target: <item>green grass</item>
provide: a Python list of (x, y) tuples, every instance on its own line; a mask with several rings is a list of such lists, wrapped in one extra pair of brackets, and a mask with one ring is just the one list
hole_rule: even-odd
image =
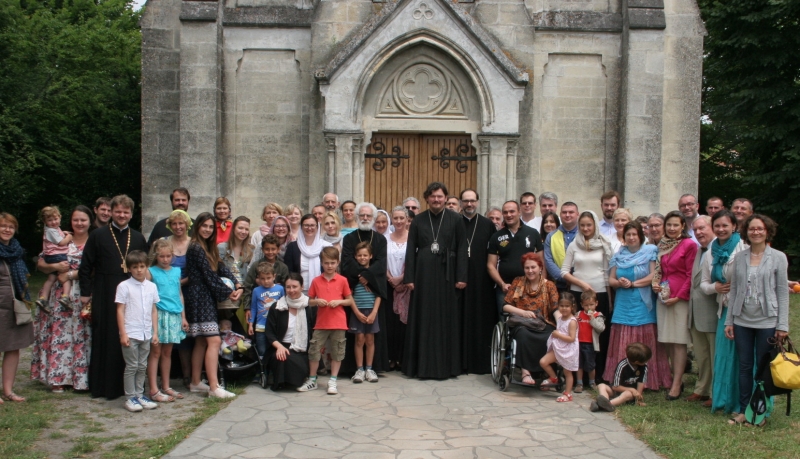
[[(682, 400), (671, 402), (665, 400), (663, 392), (649, 392), (645, 394), (646, 407), (624, 406), (617, 409), (618, 416), (637, 436), (648, 444), (658, 453), (672, 459), (697, 458), (764, 457), (786, 459), (800, 457), (800, 423), (795, 402), (795, 409), (790, 417), (785, 416), (786, 396), (775, 397), (775, 409), (764, 428), (729, 426), (726, 421), (730, 416), (720, 413), (712, 414), (698, 403), (690, 403)], [(800, 330), (800, 295), (791, 295), (790, 330)], [(694, 383), (693, 376), (687, 376), (687, 390), (683, 396), (688, 396)]]
[[(106, 459), (117, 459), (120, 452), (124, 452), (126, 457), (140, 457), (149, 458), (160, 457), (167, 453), (188, 437), (191, 433), (207, 419), (229, 404), (231, 400), (226, 400), (206, 398), (196, 410), (193, 416), (183, 421), (171, 432), (167, 435), (159, 438), (119, 443), (110, 451), (105, 452), (102, 457)], [(227, 389), (237, 394), (242, 394), (242, 389), (230, 386)]]

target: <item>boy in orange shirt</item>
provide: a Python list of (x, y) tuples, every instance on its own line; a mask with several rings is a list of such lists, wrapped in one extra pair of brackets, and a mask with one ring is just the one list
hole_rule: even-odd
[(323, 273), (312, 280), (308, 293), (309, 306), (318, 306), (317, 318), (312, 337), (309, 341), (308, 349), (310, 377), (296, 390), (302, 392), (317, 389), (317, 371), (321, 355), (321, 349), (329, 338), (332, 349), (331, 375), (327, 387), (327, 393), (331, 395), (338, 394), (337, 385), (337, 378), (341, 363), (345, 356), (346, 340), (345, 330), (349, 329), (344, 306), (352, 307), (354, 303), (347, 279), (336, 272), (339, 264), (339, 250), (333, 247), (325, 247), (321, 253), (321, 258)]

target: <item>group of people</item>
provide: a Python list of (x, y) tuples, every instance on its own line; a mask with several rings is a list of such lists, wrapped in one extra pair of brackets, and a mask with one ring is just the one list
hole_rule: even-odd
[[(42, 210), (43, 249), (36, 268), (51, 276), (35, 302), (39, 305), (33, 326), (11, 326), (10, 293), (3, 294), (0, 340), (4, 354), (4, 398), (20, 400), (11, 390), (19, 349), (35, 342), (31, 376), (60, 393), (68, 385), (100, 397), (166, 402), (183, 396), (169, 386), (172, 344), (177, 348), (187, 388), (218, 397), (231, 397), (217, 382), (221, 319), (230, 320), (238, 331), (251, 336), (260, 355), (269, 360), (274, 390), (287, 385), (302, 391), (317, 388), (317, 375), (329, 372), (328, 393), (337, 393), (338, 373), (353, 374), (353, 382), (378, 382), (377, 373), (398, 370), (411, 377), (443, 379), (467, 373), (489, 374), (492, 328), (503, 314), (542, 319), (546, 326), (544, 335), (521, 327), (513, 332), (524, 384), (556, 385), (553, 363), (565, 369), (566, 389), (558, 401), (569, 401), (586, 386), (602, 388), (598, 409), (639, 399), (636, 384), (652, 390), (666, 389), (668, 401), (681, 397), (688, 345), (692, 342), (700, 376), (690, 399), (736, 414), (730, 422), (740, 423), (752, 388), (753, 356), (766, 352), (771, 338), (782, 339), (788, 331), (788, 283), (786, 255), (768, 246), (777, 228), (769, 217), (754, 213), (750, 201), (738, 198), (727, 211), (719, 197), (708, 199), (707, 215), (700, 215), (696, 196), (682, 195), (676, 211), (635, 218), (613, 190), (599, 197), (602, 217), (569, 201), (560, 205), (555, 193), (542, 193), (538, 198), (528, 191), (481, 216), (478, 192), (467, 188), (454, 197), (443, 183), (433, 182), (423, 193), (427, 211), (412, 196), (391, 210), (380, 210), (370, 203), (341, 202), (330, 192), (305, 215), (298, 205), (266, 204), (255, 232), (246, 216), (233, 217), (230, 200), (218, 197), (212, 211), (189, 217), (190, 191), (177, 187), (170, 196), (173, 212), (154, 226), (148, 240), (128, 225), (134, 206), (126, 196), (98, 200), (93, 211), (80, 205), (71, 212), (64, 232), (57, 207)], [(22, 249), (13, 237), (19, 226), (12, 215), (0, 214), (0, 287), (13, 286), (16, 298), (28, 295)], [(156, 285), (153, 304), (136, 304), (142, 324), (128, 324), (120, 284), (149, 285)], [(151, 341), (149, 356), (129, 355), (132, 345), (119, 338), (129, 327), (153, 329), (138, 341)], [(641, 377), (628, 390), (619, 385), (629, 370)], [(80, 311), (91, 303), (91, 323), (81, 319)], [(150, 376), (149, 394), (143, 395), (144, 371)], [(146, 253), (144, 279), (137, 275)], [(223, 301), (233, 305), (229, 310), (217, 309)]]

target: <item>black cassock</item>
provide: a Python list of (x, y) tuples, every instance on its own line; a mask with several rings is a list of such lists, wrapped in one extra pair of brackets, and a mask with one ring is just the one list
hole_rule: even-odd
[[(122, 231), (111, 225), (98, 228), (91, 232), (85, 245), (79, 271), (81, 296), (92, 296), (92, 341), (89, 374), (89, 386), (92, 397), (105, 397), (110, 400), (124, 395), (123, 374), (125, 363), (122, 356), (115, 299), (117, 286), (131, 276), (122, 269), (124, 255), (134, 250), (148, 251), (146, 242), (142, 234), (129, 227)], [(116, 239), (116, 244), (112, 234), (112, 230)], [(130, 244), (128, 248), (128, 239), (130, 235)]]
[[(467, 243), (462, 215), (449, 210), (444, 210), (437, 215), (429, 211), (423, 212), (412, 221), (408, 237), (404, 283), (414, 283), (410, 302), (402, 372), (410, 377), (444, 379), (462, 374), (461, 349), (461, 314), (459, 306), (459, 298), (463, 292), (455, 288), (456, 282), (467, 282)], [(435, 241), (438, 246), (438, 253), (433, 253), (437, 247), (432, 247)]]
[[(377, 372), (385, 372), (389, 369), (388, 346), (385, 315), (387, 306), (386, 297), (387, 283), (386, 272), (387, 242), (386, 237), (372, 230), (367, 231), (357, 230), (345, 236), (342, 240), (341, 274), (346, 277), (352, 291), (358, 282), (359, 275), (367, 280), (369, 289), (377, 296), (382, 298), (381, 304), (378, 310), (377, 320), (381, 331), (375, 335), (375, 351), (373, 359), (373, 369)], [(356, 367), (354, 353), (355, 335), (349, 332), (347, 334), (346, 354), (339, 373), (346, 374), (355, 373)], [(361, 241), (370, 241), (374, 253), (368, 269), (358, 264), (355, 259), (355, 248)], [(351, 309), (346, 308), (348, 322), (352, 313)]]
[(461, 298), (462, 331), (462, 368), (465, 373), (486, 374), (491, 371), (490, 353), (491, 355), (491, 334), (498, 319), (495, 301), (494, 283), (488, 273), (487, 266), (488, 255), (487, 250), (489, 240), (496, 231), (494, 224), (487, 218), (481, 215), (477, 215), (471, 220), (463, 217), (468, 248), (468, 267), (467, 286)]

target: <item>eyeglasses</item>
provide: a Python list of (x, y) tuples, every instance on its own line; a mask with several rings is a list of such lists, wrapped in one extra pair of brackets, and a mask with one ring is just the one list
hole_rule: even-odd
[(305, 224), (301, 226), (304, 228), (309, 229), (317, 228), (316, 227), (318, 226), (315, 224)]
[(465, 204), (474, 204), (479, 201), (476, 199), (462, 199), (461, 202)]
[(288, 229), (288, 226), (284, 225), (276, 225), (275, 224), (274, 229)]
[(370, 219), (372, 218), (372, 214), (359, 214), (358, 217), (362, 219)]
[(748, 228), (748, 232), (751, 233), (765, 233), (767, 229), (763, 228)]
[(521, 202), (521, 205), (526, 205), (524, 206), (531, 205), (535, 205), (535, 202)]

